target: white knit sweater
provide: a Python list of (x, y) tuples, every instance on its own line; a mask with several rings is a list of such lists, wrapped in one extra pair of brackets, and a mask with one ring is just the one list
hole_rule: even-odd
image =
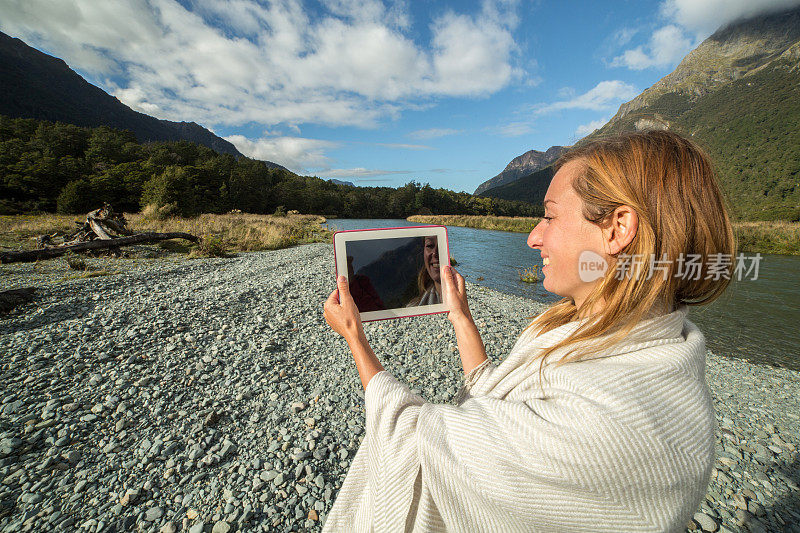
[[(459, 406), (429, 404), (384, 370), (373, 377), (366, 388), (366, 434), (324, 526), (324, 531), (461, 531), (465, 532), (562, 531), (682, 531), (704, 496), (714, 460), (714, 411), (705, 379), (705, 339), (697, 327), (687, 319), (685, 304), (671, 313), (640, 322), (626, 338), (612, 348), (579, 362), (545, 366), (543, 394), (534, 355), (572, 333), (583, 321), (569, 323), (537, 337), (526, 331), (501, 365), (484, 364), (469, 374)], [(559, 349), (548, 358), (548, 364), (565, 353)]]

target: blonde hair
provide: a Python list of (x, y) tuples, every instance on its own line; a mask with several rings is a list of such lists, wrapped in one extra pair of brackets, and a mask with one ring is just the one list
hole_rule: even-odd
[[(693, 142), (674, 133), (665, 131), (649, 131), (624, 134), (595, 141), (569, 151), (556, 162), (556, 171), (573, 160), (583, 166), (572, 182), (572, 187), (582, 200), (584, 219), (601, 226), (618, 206), (627, 205), (638, 215), (638, 229), (633, 239), (620, 253), (646, 260), (630, 262), (630, 276), (620, 276), (617, 272), (618, 257), (612, 256), (605, 274), (579, 308), (568, 298), (564, 298), (536, 317), (529, 326), (539, 335), (578, 319), (603, 299), (606, 305), (565, 339), (542, 351), (540, 373), (546, 359), (554, 350), (609, 334), (606, 342), (594, 344), (589, 348), (573, 346), (556, 364), (575, 361), (614, 345), (654, 310), (672, 312), (680, 304), (694, 305), (707, 304), (720, 296), (731, 281), (723, 276), (708, 275), (712, 254), (727, 254), (732, 262), (736, 244), (727, 206), (720, 189), (710, 157)], [(685, 259), (690, 254), (701, 254), (701, 266), (698, 280), (676, 275), (680, 255)], [(659, 262), (666, 271), (651, 268), (650, 256)]]
[[(423, 261), (423, 264), (417, 276), (417, 281), (416, 279), (418, 294), (408, 303), (416, 305), (420, 302), (424, 294), (434, 282), (432, 277), (430, 275), (426, 266)], [(423, 251), (425, 246), (425, 241), (428, 237), (422, 237), (423, 247)]]

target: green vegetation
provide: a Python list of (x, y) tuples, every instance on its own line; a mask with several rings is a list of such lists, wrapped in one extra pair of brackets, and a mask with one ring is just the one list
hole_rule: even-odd
[(535, 283), (540, 281), (540, 277), (538, 273), (538, 268), (539, 267), (535, 266), (531, 268), (526, 268), (523, 270), (517, 270), (521, 281), (527, 283)]
[(474, 197), (469, 194), (434, 188), (413, 181), (399, 188), (338, 185), (320, 178), (298, 176), (284, 169), (270, 168), (265, 162), (215, 152), (209, 148), (186, 141), (139, 144), (131, 132), (102, 127), (92, 128), (28, 119), (11, 119), (0, 115), (0, 214), (43, 213), (85, 213), (107, 202), (119, 211), (136, 212), (150, 204), (165, 218), (171, 215), (190, 217), (206, 213), (222, 214), (235, 210), (258, 214), (292, 212), (329, 214), (339, 217), (362, 218), (404, 218), (413, 214), (450, 213), (454, 214), (523, 216), (535, 214), (536, 208), (526, 203)]
[(735, 220), (769, 220), (800, 221), (800, 130), (797, 126), (800, 122), (800, 71), (789, 60), (781, 59), (756, 72), (724, 85), (718, 89), (695, 99), (681, 93), (672, 92), (663, 95), (648, 105), (605, 127), (580, 142), (635, 129), (635, 121), (655, 116), (659, 121), (669, 123), (670, 129), (691, 138), (706, 149), (716, 163), (722, 187)]
[(550, 165), (512, 182), (495, 188), (489, 189), (481, 193), (480, 196), (485, 197), (492, 197), (500, 199), (508, 199), (512, 198), (531, 203), (537, 207), (537, 216), (544, 216), (544, 210), (542, 205), (548, 187), (555, 173), (552, 165)]

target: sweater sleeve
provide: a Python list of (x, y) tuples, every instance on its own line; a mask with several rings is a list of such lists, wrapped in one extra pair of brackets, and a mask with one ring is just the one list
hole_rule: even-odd
[(405, 529), (410, 510), (415, 506), (415, 482), (420, 472), (416, 434), (420, 408), (426, 403), (424, 399), (411, 391), (387, 371), (382, 371), (372, 377), (365, 392), (366, 422), (366, 435), (363, 445), (367, 446), (369, 457), (368, 468), (369, 478), (373, 484), (375, 509), (382, 510), (373, 516), (375, 531), (401, 531)]
[(490, 359), (486, 358), (481, 364), (471, 370), (468, 375), (465, 376), (463, 385), (456, 395), (455, 400), (456, 404), (460, 405), (465, 401), (474, 395), (473, 391), (479, 383), (483, 383), (493, 371), (496, 367), (492, 364)]

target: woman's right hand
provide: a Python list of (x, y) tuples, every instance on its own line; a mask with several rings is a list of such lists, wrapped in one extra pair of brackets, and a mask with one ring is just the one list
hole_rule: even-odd
[(464, 278), (453, 267), (444, 264), (441, 268), (441, 278), (443, 282), (444, 302), (448, 308), (448, 319), (455, 325), (466, 320), (472, 322), (471, 313), (468, 304)]

